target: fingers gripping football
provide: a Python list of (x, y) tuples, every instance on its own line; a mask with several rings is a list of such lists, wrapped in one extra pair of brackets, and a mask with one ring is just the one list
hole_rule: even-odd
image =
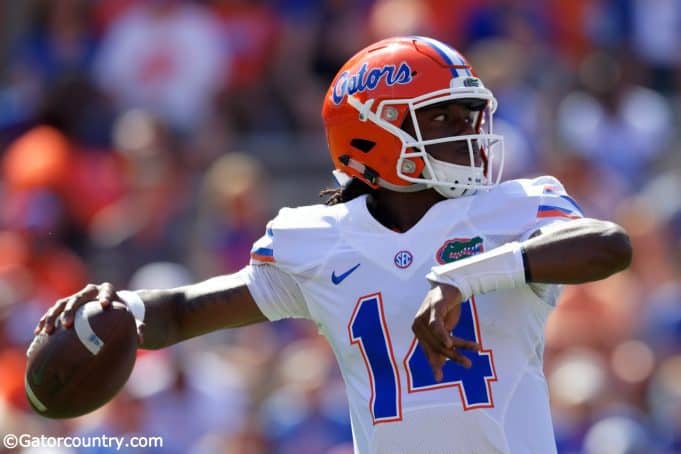
[(447, 358), (466, 368), (471, 367), (471, 361), (459, 351), (462, 350), (478, 351), (481, 347), (475, 342), (466, 340), (453, 336), (451, 332), (458, 322), (461, 311), (461, 293), (455, 287), (444, 285), (438, 285), (428, 292), (415, 317), (412, 327), (413, 332), (421, 344), (435, 377), (438, 382), (443, 379), (442, 370)]
[(83, 301), (82, 304), (93, 299), (93, 297), (97, 294), (98, 288), (95, 284), (88, 284), (87, 286), (72, 296), (60, 299), (51, 307), (47, 311), (40, 319), (34, 331), (35, 335), (44, 329), (49, 335), (55, 330), (55, 323), (58, 318), (64, 311), (67, 306), (73, 307), (74, 301)]
[[(115, 301), (125, 302), (118, 296), (114, 287), (111, 283), (106, 282), (99, 285), (89, 284), (78, 292), (68, 297), (60, 299), (51, 307), (46, 312), (40, 319), (34, 331), (36, 335), (43, 331), (48, 334), (52, 334), (55, 330), (58, 319), (66, 329), (74, 327), (75, 314), (80, 307), (91, 301), (98, 301), (104, 310), (108, 307)], [(143, 323), (138, 323), (138, 338), (140, 345), (143, 341), (142, 334)]]

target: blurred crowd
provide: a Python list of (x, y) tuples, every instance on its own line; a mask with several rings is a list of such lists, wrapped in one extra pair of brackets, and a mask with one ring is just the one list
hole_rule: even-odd
[(160, 351), (142, 351), (126, 389), (102, 410), (75, 420), (53, 421), (39, 417), (28, 407), (23, 389), (25, 351), (39, 316), (56, 300), (92, 282), (110, 281), (120, 288), (166, 288), (237, 270), (247, 263), (249, 249), (279, 207), (321, 202), (317, 191), (333, 184), (319, 112), (326, 87), (346, 58), (372, 41), (393, 35), (426, 34), (447, 42), (463, 52), (500, 102), (494, 126), (506, 137), (506, 178), (551, 174), (559, 178), (589, 216), (614, 220), (629, 230), (635, 250), (631, 269), (601, 282), (567, 288), (548, 325), (545, 363), (560, 453), (681, 453), (681, 62), (681, 3), (677, 0), (237, 0), (26, 0), (0, 3), (0, 432), (57, 435), (163, 435), (165, 453), (350, 453), (352, 446), (344, 387), (332, 353), (312, 322), (284, 321), (219, 332)]

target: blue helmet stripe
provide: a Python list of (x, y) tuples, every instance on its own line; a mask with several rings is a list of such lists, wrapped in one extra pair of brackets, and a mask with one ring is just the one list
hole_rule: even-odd
[(414, 36), (414, 38), (426, 43), (437, 52), (450, 67), (450, 71), (453, 77), (464, 76), (471, 76), (470, 70), (461, 68), (462, 69), (455, 68), (452, 66), (462, 66), (467, 65), (465, 61), (455, 50), (439, 41), (426, 37), (418, 36)]

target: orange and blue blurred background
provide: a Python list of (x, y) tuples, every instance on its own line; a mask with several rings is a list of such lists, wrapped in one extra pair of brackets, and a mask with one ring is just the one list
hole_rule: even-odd
[(92, 282), (110, 281), (120, 288), (160, 288), (180, 285), (238, 269), (247, 263), (250, 246), (279, 207), (319, 203), (318, 190), (334, 185), (319, 113), (326, 87), (345, 60), (362, 47), (384, 37), (406, 34), (432, 35), (462, 51), (500, 102), (494, 125), (506, 138), (506, 178), (552, 174), (560, 179), (589, 216), (617, 221), (630, 232), (635, 250), (631, 269), (600, 282), (567, 288), (547, 327), (545, 361), (559, 453), (681, 453), (681, 3), (677, 0), (260, 0), (26, 0), (0, 2), (0, 434), (164, 436), (164, 448), (149, 451), (176, 453), (352, 453), (345, 390), (332, 354), (312, 322), (286, 321), (215, 333), (162, 351), (143, 351), (124, 391), (102, 410), (76, 420), (52, 421), (36, 416), (27, 405), (23, 389), (24, 354), (39, 316), (56, 300)]

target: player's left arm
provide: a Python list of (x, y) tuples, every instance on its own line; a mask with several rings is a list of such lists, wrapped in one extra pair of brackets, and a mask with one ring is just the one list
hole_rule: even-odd
[(532, 282), (541, 283), (576, 284), (600, 280), (625, 269), (631, 264), (632, 248), (628, 234), (622, 227), (612, 222), (587, 218), (583, 218), (568, 222), (554, 223), (540, 230), (537, 235), (519, 244), (524, 251), (525, 258), (523, 263), (525, 275)]
[(554, 222), (537, 229), (525, 240), (510, 242), (485, 252), (443, 265), (433, 267), (427, 277), (432, 284), (444, 284), (456, 287), (460, 290), (465, 300), (472, 296), (497, 290), (520, 287), (530, 283), (577, 284), (603, 279), (628, 267), (631, 261), (632, 250), (628, 234), (622, 227), (612, 222), (587, 218), (581, 218), (565, 222)]
[(519, 287), (531, 283), (577, 284), (603, 279), (628, 267), (631, 261), (632, 250), (628, 234), (621, 226), (611, 222), (594, 219), (583, 218), (565, 222), (553, 223), (539, 230), (527, 240), (508, 243), (484, 253), (434, 268), (428, 276), (433, 286), (424, 299), (411, 328), (423, 346), (436, 377), (441, 377), (441, 368), (456, 339), (451, 334), (451, 328), (445, 323), (446, 319), (459, 310), (459, 305), (473, 295), (509, 288)]

